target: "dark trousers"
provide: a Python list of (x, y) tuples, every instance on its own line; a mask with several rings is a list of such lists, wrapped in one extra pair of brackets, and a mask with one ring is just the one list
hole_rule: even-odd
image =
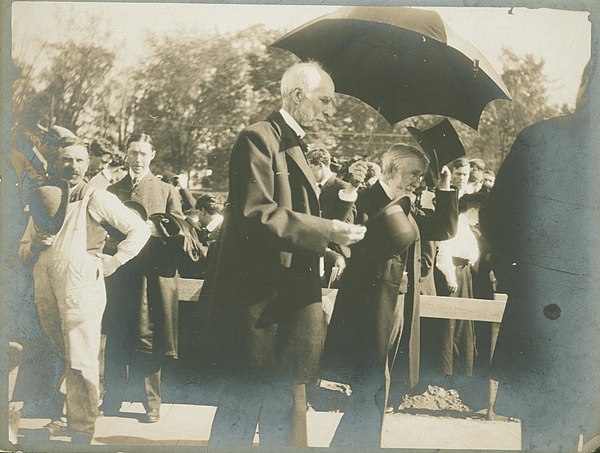
[(118, 410), (123, 402), (131, 399), (130, 391), (128, 385), (128, 368), (130, 361), (129, 338), (123, 331), (114, 330), (106, 334), (105, 352), (104, 361), (104, 378), (105, 392), (102, 407), (105, 410)]
[(161, 373), (163, 356), (148, 353), (136, 352), (132, 355), (131, 378), (134, 387), (138, 387), (143, 382), (144, 391), (146, 396), (146, 401), (143, 401), (146, 411), (158, 411), (162, 402), (162, 394)]
[(242, 448), (251, 446), (258, 423), (260, 444), (263, 447), (282, 447), (289, 446), (302, 447), (307, 445), (306, 406), (306, 395), (305, 384), (285, 385), (281, 383), (268, 383), (257, 380), (234, 378), (228, 379), (220, 398), (211, 431), (209, 446), (219, 448)]
[(346, 408), (331, 443), (330, 447), (349, 449), (353, 451), (366, 451), (380, 448), (382, 428), (389, 392), (390, 377), (387, 363), (384, 369), (380, 366), (359, 370), (349, 380), (352, 392), (348, 399)]

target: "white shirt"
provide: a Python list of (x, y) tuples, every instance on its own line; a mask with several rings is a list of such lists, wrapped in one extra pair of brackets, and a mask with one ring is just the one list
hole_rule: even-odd
[(149, 168), (148, 168), (141, 173), (136, 175), (136, 174), (131, 171), (131, 169), (128, 170), (128, 172), (132, 180), (132, 181), (136, 181), (138, 183), (150, 172)]
[(387, 196), (390, 200), (394, 200), (395, 196), (393, 191), (391, 187), (385, 183), (382, 179), (379, 179), (379, 182), (382, 188)]
[[(126, 235), (125, 239), (118, 244), (117, 253), (113, 256), (121, 265), (127, 262), (138, 254), (145, 244), (150, 236), (150, 228), (139, 216), (129, 209), (114, 195), (102, 189), (98, 189), (91, 195), (87, 209), (92, 220), (98, 223), (107, 223)], [(37, 232), (37, 227), (30, 216), (23, 238), (19, 243), (19, 256), (22, 262), (27, 262), (32, 255), (31, 248), (33, 239)]]
[(213, 232), (223, 221), (223, 216), (217, 213), (218, 214), (214, 214), (212, 220), (207, 224), (206, 228), (209, 232)]
[(281, 108), (279, 112), (282, 116), (284, 120), (297, 135), (298, 137), (303, 138), (306, 134), (302, 127), (297, 122), (285, 109)]
[[(302, 127), (298, 123), (285, 109), (281, 108), (279, 112), (286, 123), (296, 134), (298, 137), (303, 138), (306, 134)], [(348, 193), (343, 190), (343, 189), (338, 192), (338, 196), (342, 201), (349, 202), (355, 202), (358, 196), (358, 192)]]
[(479, 249), (477, 240), (470, 227), (467, 216), (464, 213), (459, 215), (456, 236), (448, 240), (439, 242), (439, 245), (436, 266), (445, 276), (449, 286), (456, 286), (456, 270), (452, 260), (453, 256), (468, 260), (471, 266), (479, 259)]

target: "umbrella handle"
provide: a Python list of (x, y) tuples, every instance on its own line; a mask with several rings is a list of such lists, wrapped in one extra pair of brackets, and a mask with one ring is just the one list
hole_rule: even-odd
[(377, 126), (380, 114), (381, 106), (379, 106), (377, 110), (377, 114), (374, 122), (371, 128), (368, 142), (365, 151), (364, 158), (366, 159), (368, 155), (368, 150), (371, 144), (375, 128)]

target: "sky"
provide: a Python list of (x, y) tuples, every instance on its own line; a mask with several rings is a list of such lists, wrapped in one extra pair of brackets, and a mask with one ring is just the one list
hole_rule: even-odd
[[(13, 55), (31, 60), (40, 54), (40, 43), (59, 41), (70, 37), (68, 22), (69, 17), (79, 21), (91, 14), (100, 15), (102, 26), (110, 30), (109, 39), (104, 43), (120, 50), (123, 61), (133, 62), (142, 57), (147, 50), (145, 40), (149, 30), (159, 36), (183, 30), (191, 34), (234, 32), (256, 24), (263, 24), (269, 27), (290, 30), (314, 18), (332, 11), (339, 7), (325, 6), (189, 4), (131, 3), (105, 3), (15, 2), (12, 6)], [(573, 106), (584, 66), (590, 58), (591, 26), (587, 18), (588, 13), (562, 10), (517, 8), (454, 8), (426, 8), (436, 10), (453, 31), (479, 49), (488, 59), (498, 72), (502, 71), (501, 51), (504, 46), (510, 48), (519, 55), (530, 54), (546, 61), (545, 71), (550, 81), (550, 99), (553, 103)], [(42, 64), (43, 60), (38, 59), (37, 63)]]

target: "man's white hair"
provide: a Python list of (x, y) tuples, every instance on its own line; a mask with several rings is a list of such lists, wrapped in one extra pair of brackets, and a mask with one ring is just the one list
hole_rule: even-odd
[(400, 170), (406, 166), (406, 159), (415, 158), (422, 160), (427, 169), (430, 163), (429, 158), (420, 150), (412, 146), (404, 144), (395, 144), (382, 156), (382, 173), (386, 178), (392, 178), (396, 176)]
[(319, 63), (312, 61), (310, 62), (298, 63), (287, 69), (282, 78), (280, 88), (281, 86), (281, 92), (282, 100), (289, 98), (294, 90), (301, 87), (304, 91), (308, 91), (318, 86), (324, 77), (331, 79), (327, 73)]

